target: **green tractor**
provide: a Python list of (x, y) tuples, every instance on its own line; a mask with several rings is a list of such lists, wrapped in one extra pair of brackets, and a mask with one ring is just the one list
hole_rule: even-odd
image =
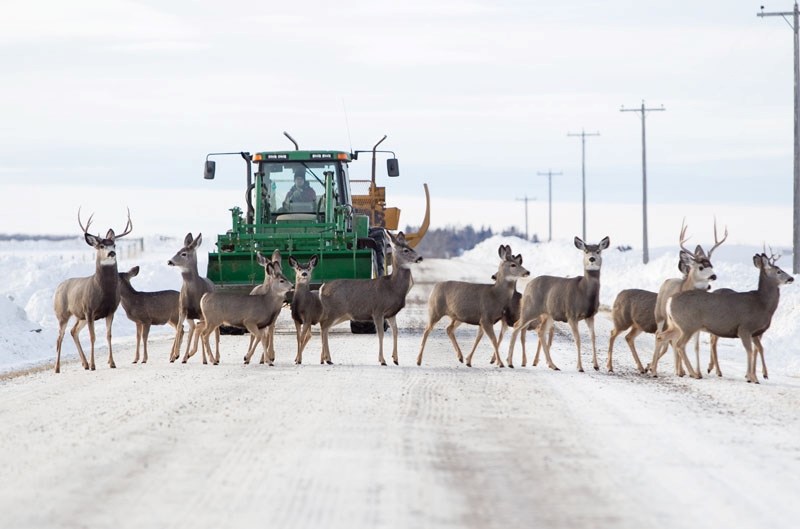
[[(216, 163), (209, 157), (223, 155), (240, 155), (246, 165), (245, 208), (236, 207), (230, 208), (232, 225), (226, 233), (218, 235), (215, 251), (209, 252), (207, 276), (221, 290), (248, 291), (263, 281), (263, 268), (257, 263), (256, 251), (268, 257), (276, 248), (286, 257), (293, 256), (300, 261), (306, 261), (316, 254), (320, 259), (313, 278), (316, 285), (338, 278), (370, 278), (384, 274), (385, 236), (383, 228), (397, 229), (399, 210), (385, 207), (385, 188), (374, 185), (377, 152), (392, 154), (386, 161), (388, 176), (399, 176), (398, 162), (393, 152), (376, 150), (384, 137), (370, 151), (300, 150), (298, 144), (287, 132), (283, 133), (294, 145), (296, 150), (256, 152), (210, 153), (206, 158), (204, 178), (214, 180)], [(352, 195), (348, 167), (362, 152), (372, 152), (372, 178), (370, 183), (367, 195)], [(429, 221), (429, 197), (426, 184), (426, 214), (420, 231), (406, 236), (415, 245), (425, 235)], [(285, 258), (283, 272), (290, 280), (295, 277)]]

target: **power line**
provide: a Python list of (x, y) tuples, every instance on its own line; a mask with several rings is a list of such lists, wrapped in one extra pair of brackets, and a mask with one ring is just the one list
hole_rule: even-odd
[(564, 174), (560, 172), (554, 173), (551, 169), (546, 172), (539, 172), (536, 174), (544, 176), (544, 175), (548, 176), (548, 242), (552, 241), (552, 175), (560, 175)]
[(567, 136), (577, 136), (581, 137), (582, 149), (582, 237), (585, 242), (586, 239), (586, 196), (585, 173), (585, 144), (587, 136), (600, 136), (599, 132), (591, 133), (587, 133), (582, 129), (581, 133), (568, 133)]
[(642, 100), (641, 107), (628, 109), (623, 106), (620, 109), (621, 112), (637, 112), (641, 114), (642, 130), (642, 183), (643, 197), (642, 201), (643, 207), (643, 263), (647, 264), (649, 260), (648, 240), (647, 207), (647, 190), (646, 167), (646, 131), (645, 127), (646, 119), (646, 112), (651, 111), (665, 111), (663, 105), (659, 108), (646, 108), (644, 100)]
[[(798, 84), (800, 80), (800, 41), (798, 37), (798, 23), (800, 12), (796, 1), (792, 12), (781, 12), (765, 13), (761, 5), (761, 12), (756, 15), (760, 17), (781, 16), (793, 30), (794, 36), (794, 151), (793, 174), (794, 187), (793, 206), (793, 274), (800, 274), (800, 88)], [(786, 17), (792, 15), (792, 22)]]

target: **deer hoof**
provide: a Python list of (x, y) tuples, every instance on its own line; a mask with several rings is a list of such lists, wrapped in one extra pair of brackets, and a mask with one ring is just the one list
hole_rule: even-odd
[(599, 367), (598, 365), (594, 365), (593, 367), (595, 371), (599, 371)]
[(388, 364), (384, 361), (380, 363), (382, 366), (386, 366)]
[(395, 365), (399, 365), (399, 364), (398, 360), (394, 359), (393, 362)]
[[(508, 366), (511, 370), (512, 369), (515, 367), (510, 363), (509, 362)], [(503, 367), (501, 364), (499, 367)]]
[(471, 368), (472, 367), (470, 362), (468, 362), (465, 364), (466, 366)]
[(333, 365), (333, 362), (331, 360), (327, 360), (326, 363), (329, 365)]

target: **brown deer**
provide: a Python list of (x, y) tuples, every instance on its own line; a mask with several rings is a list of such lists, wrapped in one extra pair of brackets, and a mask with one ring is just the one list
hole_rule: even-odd
[(499, 367), (504, 367), (499, 355), (499, 342), (494, 333), (494, 324), (502, 318), (512, 300), (518, 278), (530, 276), (530, 272), (522, 266), (522, 255), (513, 255), (509, 245), (499, 245), (498, 254), (501, 259), (495, 278), (495, 284), (479, 284), (460, 281), (446, 281), (437, 283), (432, 290), (428, 304), (429, 316), (427, 325), (423, 334), (420, 350), (417, 359), (417, 365), (421, 365), (425, 345), (428, 337), (437, 322), (445, 316), (449, 316), (451, 321), (446, 330), (456, 352), (459, 362), (464, 362), (464, 358), (455, 336), (455, 329), (462, 323), (480, 326), (472, 349), (466, 360), (466, 366), (471, 367), (472, 357), (484, 333), (490, 337), (494, 350), (493, 358)]
[[(266, 265), (266, 273), (271, 276), (270, 286), (266, 293), (257, 295), (234, 293), (212, 292), (204, 294), (200, 302), (203, 323), (197, 327), (203, 342), (203, 356), (207, 350), (211, 356), (209, 337), (212, 332), (217, 332), (221, 324), (246, 328), (252, 335), (260, 338), (260, 340), (253, 340), (244, 359), (244, 364), (249, 364), (257, 344), (261, 343), (264, 357), (271, 367), (273, 362), (269, 355), (268, 346), (269, 341), (266, 334), (281, 310), (285, 296), (293, 287), (277, 265), (271, 262)], [(195, 353), (197, 348), (196, 341), (190, 356)], [(215, 364), (219, 361), (218, 352)]]
[(376, 327), (379, 344), (379, 364), (386, 365), (383, 350), (384, 321), (388, 322), (392, 330), (393, 338), (393, 363), (398, 364), (397, 347), (398, 335), (396, 315), (405, 305), (406, 297), (413, 283), (410, 266), (423, 260), (407, 243), (404, 235), (401, 231), (396, 237), (389, 233), (392, 249), (393, 262), (391, 274), (372, 279), (338, 279), (323, 284), (319, 291), (320, 300), (323, 308), (323, 315), (320, 321), (322, 348), (321, 363), (332, 364), (328, 336), (331, 327), (348, 320), (363, 321), (372, 321)]
[(640, 289), (628, 289), (619, 292), (613, 304), (612, 311), (613, 328), (610, 336), (607, 363), (607, 370), (613, 373), (613, 348), (616, 337), (627, 329), (632, 329), (625, 337), (639, 372), (643, 374), (646, 370), (641, 363), (635, 347), (635, 338), (642, 333), (655, 334), (657, 329), (655, 315), (657, 293)]
[[(688, 227), (684, 224), (681, 229), (679, 240), (679, 245), (681, 249), (679, 256), (679, 268), (684, 274), (683, 278), (667, 279), (660, 288), (657, 297), (655, 311), (655, 317), (657, 329), (656, 341), (652, 360), (646, 368), (653, 376), (657, 376), (657, 363), (666, 352), (670, 344), (659, 339), (657, 333), (666, 329), (666, 305), (671, 297), (680, 292), (691, 290), (709, 290), (711, 281), (715, 281), (717, 277), (714, 271), (711, 257), (716, 249), (726, 241), (728, 234), (727, 226), (722, 240), (718, 238), (717, 229), (715, 220), (714, 225), (714, 234), (715, 244), (706, 254), (701, 246), (697, 245), (693, 253), (684, 246), (687, 240), (686, 231)], [(688, 357), (680, 357), (675, 346), (675, 372), (680, 376), (684, 375), (683, 365), (685, 364), (691, 375), (696, 378), (701, 376), (699, 372), (699, 336), (695, 345), (697, 361), (697, 370), (691, 367)]]
[[(205, 293), (214, 292), (214, 284), (209, 280), (200, 276), (198, 272), (196, 251), (202, 242), (202, 234), (199, 233), (197, 237), (193, 238), (191, 233), (187, 233), (184, 242), (184, 246), (168, 261), (168, 265), (177, 267), (181, 272), (183, 282), (179, 298), (179, 317), (178, 324), (170, 358), (170, 362), (177, 360), (180, 355), (181, 342), (183, 337), (183, 322), (188, 321), (189, 330), (185, 355), (182, 362), (186, 363), (191, 356), (190, 347), (195, 330), (195, 320), (201, 319), (200, 300)], [(216, 339), (217, 343), (216, 352), (219, 357), (219, 338), (217, 329)], [(206, 364), (205, 350), (202, 363)]]
[[(596, 352), (596, 342), (594, 326), (594, 317), (599, 307), (600, 273), (602, 262), (601, 252), (608, 248), (610, 243), (609, 237), (603, 238), (599, 244), (586, 244), (578, 237), (574, 237), (574, 246), (584, 252), (584, 275), (570, 278), (547, 276), (538, 276), (527, 285), (523, 295), (520, 310), (520, 316), (515, 325), (509, 348), (509, 363), (513, 355), (513, 349), (518, 334), (538, 318), (540, 323), (537, 329), (539, 340), (543, 347), (548, 367), (558, 371), (550, 356), (550, 339), (545, 339), (551, 331), (555, 321), (567, 322), (570, 326), (577, 346), (577, 370), (583, 372), (581, 357), (581, 344), (578, 329), (578, 321), (585, 320), (590, 332), (593, 351), (593, 366), (595, 370), (599, 369)], [(538, 357), (534, 361), (533, 366), (537, 365)]]
[[(263, 283), (255, 287), (251, 290), (250, 295), (261, 295), (266, 294), (269, 290), (273, 276), (267, 273), (267, 266), (270, 262), (280, 270), (282, 266), (282, 260), (280, 251), (276, 249), (269, 260), (264, 257), (260, 252), (257, 252), (257, 263), (265, 269), (265, 277)], [(267, 333), (268, 343), (269, 358), (262, 356), (259, 363), (262, 364), (269, 361), (275, 361), (274, 337), (275, 327), (277, 319), (270, 327)], [(254, 340), (259, 340), (260, 338), (251, 334), (250, 338), (249, 350), (256, 346), (253, 344)]]
[(136, 352), (133, 363), (138, 363), (140, 355), (140, 343), (143, 344), (143, 352), (142, 363), (146, 363), (148, 359), (148, 339), (151, 326), (169, 324), (177, 330), (179, 314), (179, 292), (174, 290), (166, 290), (151, 292), (145, 292), (137, 291), (131, 284), (131, 278), (137, 276), (140, 270), (139, 266), (135, 266), (128, 271), (119, 273), (120, 285), (121, 304), (128, 318), (136, 324)]
[[(77, 321), (70, 332), (76, 345), (84, 369), (95, 370), (95, 334), (94, 321), (105, 318), (109, 358), (108, 362), (111, 369), (116, 367), (113, 359), (111, 339), (112, 335), (112, 324), (115, 312), (120, 302), (120, 294), (115, 241), (132, 232), (132, 224), (129, 210), (125, 230), (117, 236), (113, 229), (109, 229), (104, 238), (87, 233), (94, 215), (89, 218), (84, 228), (78, 209), (78, 222), (83, 232), (85, 242), (96, 250), (95, 272), (93, 276), (68, 279), (59, 284), (54, 295), (54, 311), (59, 324), (59, 331), (56, 344), (57, 354), (55, 372), (59, 374), (61, 349), (66, 327), (73, 315)], [(90, 361), (88, 363), (80, 343), (79, 334), (82, 328), (88, 325), (91, 343)]]
[(780, 286), (793, 282), (794, 278), (775, 265), (776, 257), (767, 257), (764, 253), (753, 255), (754, 266), (759, 269), (758, 290), (746, 292), (737, 292), (726, 289), (715, 292), (708, 292), (704, 290), (688, 290), (675, 295), (667, 302), (668, 328), (660, 333), (661, 340), (676, 340), (675, 345), (681, 355), (685, 357), (685, 345), (694, 334), (702, 330), (723, 338), (740, 338), (747, 354), (747, 371), (746, 378), (748, 382), (758, 383), (755, 366), (758, 361), (752, 345), (755, 337), (760, 338), (769, 327), (780, 298)]
[(297, 340), (297, 352), (294, 364), (302, 364), (302, 354), (311, 337), (311, 327), (319, 323), (323, 312), (322, 306), (318, 292), (310, 290), (310, 282), (313, 271), (318, 263), (318, 256), (313, 254), (308, 263), (303, 264), (297, 261), (293, 256), (289, 256), (289, 262), (295, 272), (295, 284), (291, 307), (292, 317), (295, 323)]

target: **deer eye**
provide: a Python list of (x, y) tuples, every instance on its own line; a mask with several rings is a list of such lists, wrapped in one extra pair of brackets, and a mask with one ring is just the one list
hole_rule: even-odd
[(704, 270), (704, 266), (700, 265), (699, 268), (700, 271), (703, 271)]
[(510, 265), (511, 267), (512, 268), (516, 267), (516, 264), (512, 264)]
[(181, 255), (182, 257), (186, 257), (187, 253), (186, 252), (182, 252)]

